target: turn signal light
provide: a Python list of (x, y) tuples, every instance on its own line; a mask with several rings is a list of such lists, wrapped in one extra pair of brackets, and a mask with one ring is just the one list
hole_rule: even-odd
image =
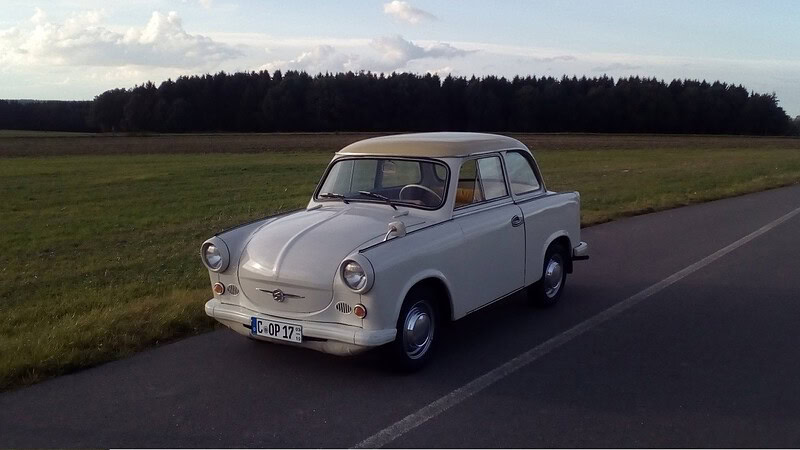
[(364, 305), (360, 304), (356, 304), (353, 308), (353, 314), (357, 317), (361, 319), (362, 319), (367, 315), (367, 311)]
[(221, 295), (225, 293), (225, 287), (223, 283), (218, 282), (213, 285), (213, 292), (218, 295)]

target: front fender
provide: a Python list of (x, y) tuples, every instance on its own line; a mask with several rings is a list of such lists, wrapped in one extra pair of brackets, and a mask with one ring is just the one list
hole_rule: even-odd
[[(400, 311), (402, 309), (402, 305), (411, 289), (422, 281), (432, 279), (438, 280), (444, 285), (448, 295), (449, 310), (453, 311), (452, 297), (449, 292), (452, 292), (449, 280), (447, 278), (441, 271), (433, 269), (425, 269), (415, 275), (406, 282), (395, 301), (396, 306), (394, 314), (394, 317), (399, 317)], [(447, 319), (452, 319), (452, 316)]]
[[(459, 257), (463, 241), (463, 235), (459, 226), (453, 221), (446, 221), (386, 242), (361, 251), (370, 260), (375, 271), (375, 282), (372, 290), (362, 297), (362, 301), (368, 308), (368, 317), (364, 321), (364, 328), (374, 328), (395, 327), (404, 300), (409, 291), (420, 281), (433, 278), (439, 281), (447, 288), (450, 295), (450, 308), (454, 313), (459, 310), (454, 301), (460, 296), (452, 289), (459, 285), (452, 277), (459, 275), (458, 266), (451, 263)], [(369, 319), (374, 309), (375, 314)]]

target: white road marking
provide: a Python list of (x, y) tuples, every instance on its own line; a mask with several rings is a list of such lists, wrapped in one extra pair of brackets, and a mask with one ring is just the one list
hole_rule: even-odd
[(762, 235), (800, 213), (800, 207), (792, 211), (734, 242), (622, 301), (594, 316), (557, 335), (444, 396), (358, 443), (354, 448), (377, 448), (382, 447), (467, 399), (568, 342), (629, 309), (644, 300)]

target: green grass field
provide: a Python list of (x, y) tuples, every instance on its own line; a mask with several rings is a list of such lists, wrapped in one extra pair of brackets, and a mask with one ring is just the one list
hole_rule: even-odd
[[(0, 389), (6, 389), (117, 358), (169, 340), (211, 329), (215, 324), (203, 313), (203, 304), (210, 296), (208, 276), (198, 257), (200, 242), (220, 229), (274, 212), (304, 206), (331, 155), (330, 141), (340, 145), (363, 137), (358, 135), (304, 135), (123, 137), (0, 135), (0, 184), (0, 194), (7, 200), (0, 222), (4, 237), (0, 261)], [(800, 182), (800, 140), (784, 139), (551, 135), (529, 135), (520, 137), (539, 151), (535, 152), (549, 189), (581, 191), (585, 226), (625, 216), (766, 189)], [(217, 140), (218, 153), (194, 153), (210, 149), (192, 145), (205, 139)], [(93, 140), (98, 154), (84, 155), (87, 140)], [(141, 145), (140, 140), (155, 139), (159, 145)], [(150, 150), (146, 155), (136, 151), (137, 145)]]

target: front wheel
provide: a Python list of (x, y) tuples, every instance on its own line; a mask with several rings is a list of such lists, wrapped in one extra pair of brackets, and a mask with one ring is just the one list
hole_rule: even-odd
[(549, 247), (546, 253), (544, 261), (542, 277), (538, 282), (529, 287), (529, 297), (533, 303), (538, 306), (545, 307), (551, 306), (558, 302), (565, 287), (566, 281), (567, 269), (566, 271), (567, 255), (566, 250), (559, 244), (554, 244)]
[(419, 369), (430, 360), (436, 333), (437, 317), (436, 309), (426, 295), (412, 293), (405, 301), (399, 316), (397, 326), (397, 335), (394, 342), (389, 347), (391, 360), (395, 367), (404, 371), (414, 371)]

